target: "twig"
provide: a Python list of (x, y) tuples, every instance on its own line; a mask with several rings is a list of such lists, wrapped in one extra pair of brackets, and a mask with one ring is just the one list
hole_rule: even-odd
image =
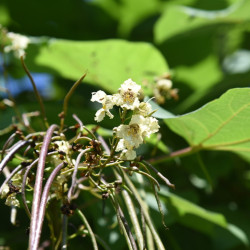
[(89, 233), (93, 246), (94, 250), (98, 250), (98, 247), (95, 236), (86, 218), (82, 212), (80, 211), (82, 210), (76, 209), (76, 212), (82, 220), (86, 227)]
[(4, 168), (7, 164), (14, 156), (15, 153), (20, 149), (29, 143), (31, 142), (29, 141), (18, 141), (12, 148), (9, 152), (4, 158), (1, 162), (0, 165), (0, 173), (2, 172)]
[(4, 155), (5, 151), (10, 144), (12, 144), (16, 135), (16, 133), (13, 133), (7, 140), (3, 146), (1, 154), (1, 161), (4, 157)]
[(182, 157), (196, 152), (202, 150), (202, 146), (200, 146), (190, 147), (192, 146), (185, 148), (171, 153), (168, 155), (155, 158), (148, 160), (148, 162), (156, 164), (166, 161), (169, 161), (174, 159), (178, 157)]
[(122, 210), (115, 198), (113, 194), (110, 194), (110, 196), (113, 206), (114, 206), (117, 213), (117, 215), (118, 221), (122, 229), (127, 240), (128, 245), (129, 249), (137, 250), (137, 247), (134, 239), (130, 228), (126, 219), (125, 218)]
[[(175, 188), (175, 185), (173, 184), (164, 176), (155, 168), (149, 163), (143, 160), (142, 163), (146, 165), (146, 166), (150, 168), (164, 181), (169, 187), (174, 188)], [(140, 162), (139, 164), (141, 164)]]
[(68, 223), (68, 216), (64, 214), (63, 216), (62, 231), (62, 245), (61, 249), (64, 250), (68, 249), (67, 248), (67, 237), (68, 237), (67, 233), (68, 229), (67, 231)]
[(72, 198), (73, 194), (76, 184), (76, 178), (78, 167), (79, 164), (81, 159), (82, 155), (92, 150), (93, 149), (89, 148), (87, 149), (86, 149), (80, 152), (80, 153), (77, 157), (74, 168), (74, 171), (72, 175), (72, 181), (71, 186), (68, 192), (68, 201), (70, 202)]
[(60, 130), (63, 130), (64, 125), (64, 121), (67, 114), (68, 103), (71, 96), (75, 90), (81, 82), (85, 77), (87, 73), (85, 73), (80, 79), (75, 82), (67, 94), (64, 99), (63, 108), (63, 110), (61, 114), (61, 119)]
[(36, 85), (33, 78), (28, 69), (24, 61), (24, 60), (23, 56), (20, 57), (22, 65), (24, 69), (32, 84), (34, 92), (39, 103), (41, 111), (44, 121), (46, 128), (50, 127), (49, 126), (48, 124), (46, 115), (44, 105), (41, 97), (36, 87)]

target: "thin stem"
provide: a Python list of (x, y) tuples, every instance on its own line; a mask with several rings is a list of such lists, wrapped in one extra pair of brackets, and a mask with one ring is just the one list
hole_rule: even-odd
[(1, 159), (5, 158), (4, 157), (4, 154), (8, 146), (13, 143), (14, 139), (16, 135), (16, 133), (13, 133), (7, 140), (3, 146), (1, 154)]
[(44, 138), (43, 144), (41, 148), (38, 164), (35, 183), (34, 190), (32, 206), (31, 223), (30, 228), (29, 245), (29, 249), (31, 250), (36, 249), (34, 244), (35, 244), (34, 240), (38, 232), (37, 231), (37, 221), (39, 214), (40, 201), (41, 197), (42, 189), (43, 176), (46, 158), (51, 138), (54, 131), (57, 127), (57, 125), (51, 125), (47, 131), (47, 132)]
[(199, 153), (195, 154), (197, 155), (197, 159), (202, 171), (203, 171), (204, 174), (209, 184), (210, 184), (211, 190), (212, 192), (213, 184), (212, 180), (211, 178), (203, 161)]
[(65, 97), (64, 100), (63, 106), (63, 110), (61, 119), (60, 130), (63, 130), (64, 125), (64, 121), (67, 114), (68, 103), (71, 96), (75, 90), (81, 82), (85, 77), (87, 73), (85, 73), (80, 79), (75, 82)]
[(125, 218), (123, 213), (118, 203), (115, 198), (112, 194), (110, 194), (111, 200), (114, 207), (117, 213), (117, 215), (118, 221), (124, 233), (124, 235), (127, 241), (129, 249), (133, 250), (137, 250), (137, 247), (135, 242), (133, 236), (126, 219)]
[[(160, 190), (160, 186), (158, 182), (155, 178), (150, 175), (150, 173), (147, 173), (140, 170), (134, 170), (134, 172), (135, 172), (142, 175), (146, 176), (151, 182), (152, 180), (157, 187), (159, 191)], [(139, 164), (142, 165), (144, 164)]]
[(16, 152), (29, 143), (31, 142), (29, 141), (18, 141), (12, 148), (4, 158), (1, 162), (0, 165), (0, 173), (2, 172), (4, 168), (7, 164), (13, 157)]
[(36, 85), (33, 78), (28, 69), (24, 61), (24, 60), (23, 56), (20, 57), (22, 65), (24, 69), (32, 84), (34, 92), (39, 103), (41, 111), (42, 117), (43, 117), (46, 128), (50, 127), (49, 126), (48, 124), (46, 115), (44, 105), (41, 97), (36, 87)]
[(65, 250), (67, 249), (67, 236), (68, 238), (67, 234), (68, 220), (68, 216), (64, 214), (63, 216), (62, 231), (62, 248), (60, 249)]
[[(22, 189), (21, 193), (24, 206), (26, 212), (29, 218), (31, 217), (31, 214), (29, 208), (28, 208), (26, 199), (25, 192), (26, 181), (29, 173), (32, 168), (35, 167), (36, 163), (38, 162), (39, 158), (38, 158), (35, 160), (27, 167), (25, 172), (23, 176), (22, 183)], [(56, 153), (53, 152), (49, 152), (51, 153), (48, 153), (48, 155), (52, 155)]]
[[(25, 172), (23, 176), (22, 183), (22, 189), (21, 193), (24, 206), (26, 212), (29, 218), (31, 217), (31, 214), (29, 208), (28, 208), (26, 199), (25, 192), (26, 181), (29, 173), (31, 169), (35, 166), (39, 159), (38, 157), (36, 160), (35, 160), (27, 167)], [(54, 153), (55, 152), (52, 152), (48, 153), (48, 155), (53, 155)]]
[(38, 161), (38, 159), (37, 159), (31, 163), (27, 168), (24, 174), (22, 181), (22, 192), (21, 190), (22, 199), (24, 206), (26, 212), (29, 218), (31, 218), (31, 214), (29, 209), (27, 205), (27, 202), (25, 194), (25, 190), (26, 182), (28, 174), (31, 169), (32, 168), (33, 168)]
[[(155, 168), (149, 163), (143, 160), (142, 162), (143, 164), (141, 165), (145, 165), (153, 170), (157, 175), (158, 176), (170, 187), (173, 188), (175, 188), (175, 185), (173, 184), (164, 176)], [(140, 165), (142, 164), (140, 163), (139, 163)]]
[(89, 148), (87, 149), (86, 149), (80, 152), (80, 153), (77, 157), (74, 168), (74, 171), (72, 175), (72, 181), (71, 186), (68, 193), (68, 201), (70, 202), (72, 198), (75, 188), (76, 184), (76, 178), (77, 174), (78, 166), (80, 162), (81, 158), (83, 155), (84, 154), (92, 150), (93, 149)]
[(172, 160), (176, 158), (186, 156), (196, 152), (202, 150), (202, 146), (195, 146), (193, 147), (191, 146), (186, 148), (173, 152), (166, 156), (162, 156), (157, 158), (153, 158), (149, 160), (147, 160), (151, 163), (157, 164), (163, 162)]
[(80, 211), (82, 210), (76, 209), (76, 212), (82, 220), (86, 227), (89, 233), (93, 246), (94, 250), (98, 250), (98, 247), (95, 236), (86, 218), (82, 212)]
[(143, 235), (141, 231), (140, 225), (138, 220), (137, 217), (134, 205), (127, 191), (125, 190), (122, 191), (123, 198), (127, 207), (128, 212), (135, 231), (136, 237), (138, 244), (140, 250), (143, 250), (144, 248), (144, 239)]
[(87, 128), (83, 125), (82, 121), (78, 118), (76, 114), (73, 114), (73, 118), (79, 123), (81, 131), (83, 129), (84, 129), (96, 140), (97, 140), (96, 136)]
[(144, 202), (141, 198), (137, 190), (126, 174), (124, 174), (125, 178), (126, 181), (128, 185), (136, 199), (139, 203), (143, 210), (146, 222), (152, 234), (154, 239), (157, 246), (157, 249), (161, 250), (165, 250), (165, 248), (158, 234), (155, 229), (148, 212), (146, 206)]

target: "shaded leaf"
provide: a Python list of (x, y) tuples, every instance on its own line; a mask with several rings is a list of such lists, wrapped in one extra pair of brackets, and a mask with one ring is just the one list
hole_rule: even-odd
[(198, 28), (204, 28), (204, 26), (221, 23), (236, 24), (240, 21), (244, 21), (249, 20), (249, 15), (245, 13), (247, 8), (249, 11), (249, 1), (239, 1), (234, 4), (223, 10), (210, 11), (197, 9), (184, 6), (173, 6), (166, 9), (166, 11), (158, 21), (155, 27), (155, 41), (158, 43), (162, 43), (163, 41), (179, 34), (184, 34)]
[(160, 193), (163, 197), (167, 199), (166, 205), (172, 215), (176, 216), (175, 220), (186, 226), (207, 234), (211, 237), (215, 237), (216, 239), (216, 234), (218, 230), (222, 230), (226, 232), (225, 237), (228, 237), (228, 235), (234, 236), (231, 244), (235, 244), (235, 239), (248, 246), (248, 241), (247, 237), (243, 231), (239, 228), (234, 225), (228, 223), (226, 219), (222, 214), (210, 211), (203, 208), (166, 190), (164, 187)]
[(148, 1), (140, 0), (135, 1), (133, 0), (124, 0), (118, 1), (112, 0), (104, 1), (98, 0), (93, 3), (93, 4), (101, 7), (116, 19), (119, 21), (118, 30), (119, 35), (123, 37), (127, 37), (135, 26), (144, 20), (157, 12), (159, 8), (159, 2), (154, 0), (146, 0)]

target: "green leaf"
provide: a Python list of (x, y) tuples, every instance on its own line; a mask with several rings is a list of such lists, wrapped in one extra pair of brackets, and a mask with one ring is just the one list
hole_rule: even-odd
[(165, 13), (161, 17), (156, 24), (155, 29), (155, 40), (157, 43), (161, 43), (167, 39), (180, 34), (184, 34), (191, 31), (195, 29), (204, 29), (205, 26), (212, 25), (217, 25), (220, 23), (236, 24), (240, 21), (241, 22), (249, 20), (249, 15), (245, 13), (249, 10), (250, 6), (249, 1), (243, 1), (239, 1), (234, 4), (223, 10), (210, 11), (197, 9), (184, 6), (172, 6), (166, 9)]
[(117, 19), (119, 23), (118, 26), (118, 32), (121, 37), (128, 37), (133, 28), (145, 19), (156, 13), (157, 13), (158, 9), (159, 9), (159, 5), (158, 1), (152, 0), (146, 0), (148, 1), (140, 0), (135, 1), (133, 0), (123, 0), (119, 1), (111, 0), (106, 1), (98, 0), (93, 3), (93, 4), (101, 7), (116, 19)]
[(228, 91), (218, 99), (211, 102), (196, 111), (174, 118), (165, 119), (165, 122), (174, 132), (185, 138), (188, 143), (193, 147), (198, 147), (199, 149), (212, 150), (222, 150), (235, 152), (249, 159), (250, 145), (250, 128), (249, 124), (250, 122), (249, 118), (250, 110), (250, 88), (236, 88)]
[(153, 101), (152, 100), (148, 101), (149, 99), (147, 96), (144, 100), (146, 103), (147, 101), (151, 104), (152, 108), (152, 110), (156, 110), (157, 111), (153, 113), (152, 116), (159, 119), (163, 119), (175, 117), (175, 115), (168, 111), (163, 108)]
[(237, 240), (246, 245), (249, 245), (248, 240), (246, 234), (239, 228), (234, 225), (228, 223), (226, 219), (222, 214), (210, 211), (203, 208), (170, 192), (165, 188), (163, 187), (160, 192), (161, 196), (167, 199), (166, 203), (168, 211), (177, 218), (174, 219), (186, 226), (207, 234), (212, 238), (216, 238), (216, 234), (220, 228), (222, 230), (226, 232), (225, 237), (228, 237), (228, 235), (234, 236), (233, 238)]
[[(29, 46), (27, 53), (27, 64), (31, 71), (44, 71), (62, 76), (69, 79), (78, 80), (87, 70), (88, 74), (85, 80), (93, 84), (97, 84), (100, 87), (112, 93), (116, 92), (124, 80), (131, 78), (139, 84), (145, 80), (152, 83), (154, 77), (168, 71), (168, 67), (165, 60), (159, 51), (155, 47), (148, 43), (140, 42), (129, 42), (122, 40), (114, 40), (92, 41), (84, 42), (80, 41), (60, 40), (55, 39), (49, 40), (48, 45), (37, 45), (33, 44)], [(149, 87), (147, 92), (152, 93), (152, 87)]]

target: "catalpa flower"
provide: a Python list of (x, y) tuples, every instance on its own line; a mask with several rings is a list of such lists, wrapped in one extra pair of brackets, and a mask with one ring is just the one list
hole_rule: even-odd
[(7, 52), (14, 51), (14, 55), (18, 58), (21, 58), (19, 57), (24, 56), (25, 52), (24, 50), (25, 50), (30, 42), (30, 40), (28, 37), (18, 34), (12, 32), (8, 32), (10, 33), (7, 33), (7, 38), (11, 41), (11, 45), (5, 46), (4, 48), (4, 52), (9, 53)]
[(144, 137), (148, 137), (153, 133), (157, 132), (159, 129), (158, 120), (152, 117), (145, 117), (141, 115), (133, 115), (129, 124), (125, 125), (123, 124), (116, 128), (115, 129), (117, 137), (121, 139), (118, 144), (116, 150), (116, 151), (120, 151), (127, 152), (126, 150), (132, 150), (139, 147), (143, 142)]
[(152, 107), (150, 103), (146, 102), (141, 102), (138, 107), (138, 108), (135, 109), (135, 114), (137, 114), (141, 115), (145, 117), (149, 116), (152, 112)]
[(120, 159), (123, 160), (134, 160), (136, 157), (136, 152), (132, 149), (128, 149), (125, 147), (129, 145), (125, 145), (125, 141), (126, 142), (124, 139), (120, 139), (118, 144), (116, 148), (116, 152), (118, 152), (122, 151), (121, 156), (120, 154)]
[(128, 109), (133, 110), (138, 107), (140, 103), (138, 98), (141, 87), (142, 86), (138, 85), (130, 79), (128, 79), (122, 84), (118, 94), (114, 95), (117, 99), (117, 101), (116, 105)]
[(111, 95), (107, 95), (104, 91), (98, 91), (94, 93), (92, 93), (92, 96), (91, 101), (94, 102), (96, 101), (102, 104), (102, 108), (97, 111), (95, 115), (95, 120), (98, 122), (102, 121), (107, 113), (111, 120), (114, 117), (109, 110), (112, 109), (115, 104), (116, 100), (116, 97)]

